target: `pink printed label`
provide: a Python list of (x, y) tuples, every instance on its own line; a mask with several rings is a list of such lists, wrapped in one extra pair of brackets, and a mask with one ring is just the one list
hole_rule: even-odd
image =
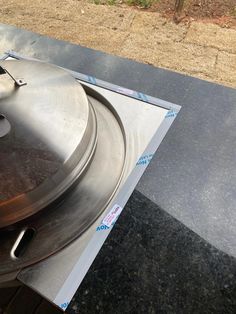
[(114, 205), (110, 212), (109, 212), (103, 220), (102, 223), (108, 227), (110, 227), (113, 223), (114, 222), (115, 222), (117, 218), (120, 214), (122, 211), (122, 206), (121, 208), (118, 204)]

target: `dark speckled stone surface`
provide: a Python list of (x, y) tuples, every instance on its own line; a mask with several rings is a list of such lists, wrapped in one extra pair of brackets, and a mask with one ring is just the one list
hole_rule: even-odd
[(236, 263), (235, 259), (218, 250), (202, 239), (137, 191), (135, 190), (120, 218), (85, 278), (69, 308), (68, 313), (154, 313), (179, 313), (183, 314), (198, 313), (236, 313)]

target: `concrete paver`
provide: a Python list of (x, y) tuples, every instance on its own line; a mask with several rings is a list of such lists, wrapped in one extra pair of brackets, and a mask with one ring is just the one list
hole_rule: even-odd
[(227, 52), (236, 53), (236, 29), (231, 29), (223, 28), (217, 25), (201, 23), (197, 22), (193, 22), (190, 27), (186, 36), (185, 41), (187, 43), (192, 43), (204, 46), (212, 47), (220, 49)]
[(184, 73), (199, 74), (204, 74), (209, 79), (214, 77), (214, 70), (217, 53), (217, 49), (207, 47), (195, 46), (194, 45), (177, 42), (174, 45), (168, 41), (164, 43), (159, 41), (159, 36), (156, 34), (131, 34), (124, 43), (120, 55), (133, 59), (155, 65), (157, 64), (162, 67), (179, 71)]
[(159, 39), (159, 42), (178, 42), (183, 40), (188, 30), (188, 26), (181, 24), (182, 25), (177, 25), (173, 22), (166, 19), (162, 17), (157, 13), (153, 12), (142, 12), (137, 11), (133, 20), (132, 24), (130, 28), (130, 32), (140, 34), (144, 34), (151, 35), (149, 34), (157, 35)]
[(224, 51), (220, 51), (218, 55), (216, 66), (216, 80), (224, 85), (226, 81), (229, 85), (236, 87), (236, 54), (232, 54)]

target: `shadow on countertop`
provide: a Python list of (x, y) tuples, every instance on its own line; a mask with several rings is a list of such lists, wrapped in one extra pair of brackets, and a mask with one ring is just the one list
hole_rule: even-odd
[(76, 294), (68, 309), (68, 313), (72, 314), (95, 313), (191, 313), (236, 313), (236, 260), (213, 247), (145, 197), (139, 192), (135, 190), (109, 237), (102, 248)]

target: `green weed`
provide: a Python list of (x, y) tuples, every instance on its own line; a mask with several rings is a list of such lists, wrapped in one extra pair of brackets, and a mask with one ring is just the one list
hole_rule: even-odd
[(145, 8), (149, 8), (153, 2), (153, 0), (127, 0), (127, 3), (130, 5), (139, 6), (137, 7)]
[(93, 0), (93, 2), (97, 5), (101, 4), (106, 5), (115, 5), (116, 4), (116, 0)]

